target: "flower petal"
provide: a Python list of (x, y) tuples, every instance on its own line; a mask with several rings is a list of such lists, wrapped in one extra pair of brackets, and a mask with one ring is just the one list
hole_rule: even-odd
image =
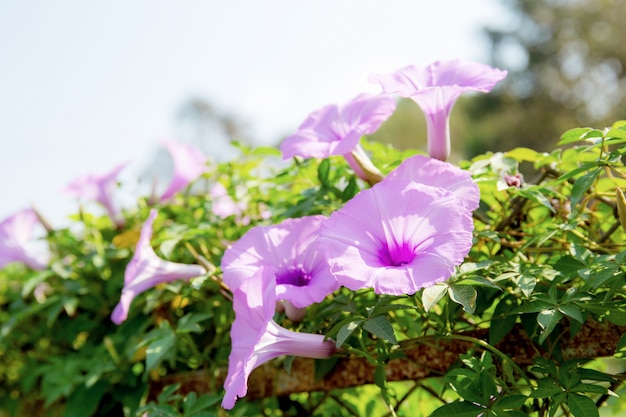
[(295, 133), (284, 139), (280, 146), (284, 159), (300, 156), (307, 158), (324, 158), (333, 155), (343, 155), (352, 151), (363, 135), (374, 133), (384, 121), (388, 119), (395, 109), (396, 104), (394, 99), (386, 95), (375, 95), (361, 94), (343, 106), (329, 105), (322, 108), (313, 113), (303, 122)]
[(157, 256), (150, 244), (153, 223), (158, 214), (156, 209), (152, 209), (148, 218), (142, 227), (141, 233), (133, 257), (125, 269), (124, 283), (121, 298), (111, 317), (112, 321), (119, 324), (127, 318), (128, 312), (133, 299), (137, 295), (161, 283), (169, 282), (180, 279), (190, 279), (205, 274), (203, 266), (178, 263), (166, 261)]
[(161, 202), (170, 198), (179, 191), (185, 188), (191, 182), (205, 172), (207, 168), (206, 164), (207, 160), (206, 156), (199, 150), (190, 145), (169, 140), (164, 140), (163, 144), (170, 153), (174, 163), (174, 172), (173, 177), (167, 189), (161, 197)]
[(397, 180), (408, 183), (413, 182), (440, 188), (452, 192), (467, 209), (472, 211), (479, 207), (480, 195), (479, 189), (472, 177), (470, 172), (459, 168), (451, 164), (432, 158), (421, 155), (416, 155), (406, 159), (384, 179), (385, 182)]
[(304, 307), (321, 300), (339, 287), (317, 245), (317, 239), (321, 225), (326, 217), (318, 215), (294, 219), (287, 219), (277, 225), (253, 227), (229, 248), (225, 251), (222, 261), (223, 280), (233, 291), (256, 274), (260, 268), (272, 268), (275, 272), (277, 296), (293, 303), (297, 307)]
[(331, 270), (340, 284), (354, 290), (372, 286), (378, 293), (401, 294), (413, 294), (419, 289), (448, 278), (454, 272), (454, 266), (462, 262), (471, 247), (473, 223), (469, 212), (453, 194), (442, 189), (416, 183), (397, 180), (381, 182), (369, 190), (364, 190), (347, 203), (343, 208), (332, 214), (322, 227), (320, 241), (331, 266)]

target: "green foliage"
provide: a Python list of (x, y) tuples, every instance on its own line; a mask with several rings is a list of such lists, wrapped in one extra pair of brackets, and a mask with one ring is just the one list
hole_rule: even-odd
[[(374, 370), (372, 385), (330, 391), (293, 394), (287, 397), (239, 400), (231, 415), (289, 416), (294, 415), (392, 415), (471, 416), (593, 416), (622, 383), (618, 372), (609, 372), (563, 349), (564, 343), (582, 333), (583, 327), (600, 323), (626, 326), (625, 238), (618, 214), (618, 188), (626, 188), (626, 170), (621, 159), (626, 150), (626, 124), (620, 122), (605, 130), (583, 128), (566, 131), (560, 142), (568, 147), (544, 153), (521, 147), (505, 153), (487, 153), (460, 164), (472, 173), (481, 190), (481, 206), (475, 213), (474, 245), (468, 257), (449, 280), (408, 296), (379, 296), (368, 290), (350, 291), (341, 288), (323, 302), (309, 307), (304, 321), (295, 324), (280, 312), (274, 317), (281, 325), (295, 330), (327, 335), (340, 349), (335, 358), (317, 362), (316, 376), (321, 378), (333, 368), (338, 358), (363, 358)], [(230, 326), (234, 318), (229, 294), (220, 281), (220, 261), (225, 248), (253, 226), (276, 223), (285, 218), (332, 213), (368, 185), (355, 176), (342, 159), (279, 161), (275, 149), (240, 147), (238, 160), (216, 165), (184, 193), (165, 203), (154, 204), (145, 196), (124, 213), (125, 225), (117, 228), (107, 217), (85, 212), (75, 214), (71, 228), (50, 231), (47, 240), (54, 255), (49, 270), (34, 272), (16, 263), (0, 270), (0, 409), (11, 415), (124, 416), (223, 416), (220, 377), (228, 365)], [(134, 299), (128, 320), (118, 327), (110, 321), (140, 229), (152, 205), (159, 210), (151, 243), (159, 256), (175, 262), (210, 264), (207, 275), (189, 282), (174, 282), (155, 287)], [(390, 381), (389, 365), (415, 347), (453, 341), (471, 346), (445, 374), (420, 381)], [(214, 215), (207, 187), (219, 181), (235, 201), (246, 203), (244, 213), (223, 218)], [(402, 151), (379, 143), (364, 141), (363, 145), (381, 171), (386, 174), (415, 151)], [(526, 336), (525, 352), (536, 353), (533, 363), (520, 363), (500, 342), (522, 334)], [(175, 383), (196, 371), (212, 376), (198, 393)], [(626, 343), (623, 336), (617, 344), (616, 357), (624, 357)], [(518, 175), (519, 187), (508, 183), (506, 178)], [(290, 359), (275, 362), (289, 370)]]

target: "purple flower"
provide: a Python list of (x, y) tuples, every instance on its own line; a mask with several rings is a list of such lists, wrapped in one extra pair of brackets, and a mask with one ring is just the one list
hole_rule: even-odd
[(169, 140), (165, 140), (161, 143), (167, 148), (171, 155), (174, 163), (174, 174), (169, 186), (160, 198), (162, 202), (170, 198), (179, 191), (185, 188), (189, 183), (198, 178), (201, 174), (205, 172), (207, 168), (206, 164), (207, 160), (206, 156), (199, 150), (189, 145)]
[(451, 192), (419, 183), (385, 179), (371, 188), (360, 192), (342, 208), (331, 215), (322, 227), (319, 242), (339, 283), (353, 290), (370, 287), (380, 294), (412, 294), (422, 288), (449, 278), (454, 271), (454, 267), (462, 262), (471, 247), (473, 225), (470, 213)]
[(239, 216), (246, 207), (242, 204), (235, 203), (228, 193), (225, 187), (221, 183), (217, 182), (210, 190), (210, 194), (212, 203), (212, 213), (224, 219), (232, 215)]
[(449, 116), (455, 102), (462, 93), (469, 91), (489, 92), (495, 85), (507, 75), (507, 71), (494, 68), (480, 63), (458, 60), (438, 61), (425, 67), (411, 66), (400, 69), (393, 74), (375, 75), (370, 76), (371, 81), (380, 83), (385, 92), (411, 98), (417, 103), (425, 114), (428, 130), (428, 144), (430, 156), (442, 160), (446, 160), (450, 152), (449, 123)]
[(364, 154), (359, 144), (361, 137), (375, 132), (384, 121), (388, 119), (395, 110), (396, 104), (394, 99), (386, 95), (375, 95), (361, 94), (343, 106), (333, 105), (328, 105), (312, 113), (300, 126), (297, 132), (285, 138), (280, 147), (284, 159), (300, 156), (307, 158), (326, 158), (332, 155), (343, 155), (350, 165), (361, 178), (367, 179), (367, 175), (355, 161), (352, 155), (353, 150)]
[(119, 211), (115, 206), (113, 200), (113, 192), (117, 184), (117, 177), (119, 173), (128, 163), (122, 163), (109, 172), (104, 174), (91, 174), (82, 176), (77, 178), (73, 181), (63, 190), (80, 198), (96, 201), (103, 205), (107, 211), (111, 219), (117, 224), (121, 221), (118, 217)]
[(124, 286), (121, 297), (110, 318), (114, 323), (119, 324), (126, 320), (132, 300), (139, 294), (161, 283), (169, 282), (180, 279), (188, 279), (205, 274), (204, 268), (198, 265), (191, 265), (166, 261), (157, 256), (150, 244), (152, 233), (153, 222), (157, 216), (157, 211), (153, 209), (142, 228), (139, 240), (133, 257), (126, 268), (124, 278)]
[(276, 301), (275, 272), (270, 268), (262, 267), (256, 270), (255, 275), (244, 281), (233, 291), (233, 305), (236, 315), (231, 330), (232, 348), (229, 358), (229, 365), (228, 374), (224, 384), (225, 394), (221, 405), (226, 409), (232, 409), (237, 399), (243, 397), (247, 394), (247, 380), (253, 370), (267, 361), (282, 355), (292, 355), (313, 358), (325, 358), (331, 356), (335, 351), (335, 343), (331, 341), (325, 341), (323, 335), (300, 333), (288, 330), (278, 325), (273, 319)]
[(296, 307), (301, 308), (322, 300), (339, 287), (317, 245), (320, 227), (327, 218), (317, 215), (294, 219), (287, 219), (277, 225), (253, 227), (229, 248), (225, 251), (222, 261), (223, 280), (233, 291), (256, 274), (260, 268), (269, 267), (275, 270), (276, 296), (292, 303)]
[(507, 174), (503, 175), (504, 183), (505, 181), (506, 185), (510, 187), (521, 188), (524, 182), (523, 174), (519, 173), (515, 173), (517, 174)]
[(33, 269), (39, 270), (47, 268), (49, 260), (49, 253), (39, 248), (33, 247), (34, 242), (33, 237), (34, 228), (39, 221), (37, 215), (33, 209), (29, 208), (19, 211), (4, 219), (0, 224), (0, 269), (10, 262), (21, 262)]
[(478, 208), (480, 200), (480, 192), (470, 173), (449, 163), (421, 155), (416, 155), (406, 159), (385, 178), (384, 182), (395, 181), (402, 181), (406, 183), (414, 182), (443, 189), (452, 192), (455, 196), (468, 210), (472, 211)]

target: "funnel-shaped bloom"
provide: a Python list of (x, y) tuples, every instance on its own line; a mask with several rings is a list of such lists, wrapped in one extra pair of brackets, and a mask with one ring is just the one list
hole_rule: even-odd
[(389, 118), (396, 108), (396, 101), (388, 95), (375, 95), (361, 94), (343, 106), (333, 105), (328, 105), (312, 113), (300, 126), (297, 132), (285, 138), (280, 147), (284, 160), (298, 155), (307, 158), (326, 158), (332, 155), (343, 155), (358, 176), (367, 180), (367, 176), (359, 165), (355, 163), (352, 152), (356, 150), (364, 154), (359, 144), (361, 137), (375, 132), (385, 120)]
[(158, 212), (154, 208), (142, 228), (139, 240), (133, 257), (125, 269), (124, 284), (120, 300), (110, 317), (114, 323), (119, 324), (126, 320), (132, 301), (134, 297), (158, 284), (183, 279), (188, 279), (205, 274), (204, 268), (198, 265), (183, 264), (166, 261), (156, 255), (150, 244), (153, 224)]
[(300, 333), (288, 330), (280, 326), (272, 319), (274, 314), (276, 298), (275, 293), (275, 272), (270, 268), (259, 268), (253, 277), (245, 281), (233, 291), (233, 305), (236, 316), (231, 329), (232, 348), (229, 358), (229, 369), (224, 385), (226, 391), (222, 403), (222, 407), (229, 409), (233, 408), (237, 399), (245, 396), (247, 392), (247, 380), (253, 370), (267, 361), (282, 355), (292, 355), (313, 358), (327, 358), (335, 352), (335, 343), (331, 341), (325, 341), (323, 335)]
[(326, 218), (320, 215), (293, 219), (287, 219), (276, 225), (254, 227), (247, 232), (225, 252), (222, 261), (223, 280), (233, 290), (252, 277), (262, 268), (271, 268), (275, 272), (276, 292), (277, 297), (291, 302), (295, 307), (305, 307), (315, 302), (319, 302), (339, 287), (334, 277), (329, 271), (329, 267), (317, 244), (320, 228)]
[(119, 173), (128, 163), (122, 163), (109, 172), (104, 174), (91, 174), (82, 176), (77, 178), (68, 185), (63, 191), (84, 199), (96, 201), (104, 206), (112, 220), (117, 223), (121, 220), (118, 217), (119, 211), (114, 204), (113, 193), (117, 183), (117, 177)]
[(386, 179), (371, 188), (360, 192), (342, 208), (331, 215), (322, 227), (319, 245), (323, 248), (331, 266), (331, 271), (337, 278), (340, 284), (354, 290), (371, 286), (378, 294), (412, 294), (422, 288), (449, 278), (454, 271), (454, 267), (462, 262), (471, 248), (473, 224), (470, 213), (451, 192), (418, 183)]
[(39, 270), (46, 268), (49, 261), (49, 254), (41, 248), (34, 247), (33, 234), (36, 225), (39, 221), (34, 209), (27, 208), (15, 213), (0, 222), (0, 269), (10, 262), (21, 262), (33, 269)]
[(468, 210), (472, 211), (478, 208), (480, 200), (480, 193), (478, 187), (472, 177), (470, 172), (459, 168), (449, 163), (421, 155), (416, 155), (406, 159), (384, 179), (384, 182), (395, 181), (402, 181), (407, 184), (414, 182), (443, 189), (452, 192), (455, 196)]
[(189, 183), (198, 178), (201, 174), (205, 172), (207, 168), (206, 164), (207, 160), (206, 156), (198, 149), (186, 144), (165, 139), (162, 143), (170, 153), (174, 163), (174, 172), (173, 177), (167, 189), (161, 197), (161, 202), (170, 198), (179, 191), (185, 188)]
[(506, 71), (494, 68), (484, 64), (459, 60), (434, 62), (426, 67), (410, 66), (397, 70), (394, 74), (372, 75), (370, 81), (379, 82), (385, 92), (411, 98), (417, 103), (425, 114), (428, 130), (428, 145), (430, 156), (442, 160), (446, 160), (450, 152), (449, 123), (449, 116), (455, 102), (461, 94), (467, 91), (489, 92), (493, 87), (507, 75)]

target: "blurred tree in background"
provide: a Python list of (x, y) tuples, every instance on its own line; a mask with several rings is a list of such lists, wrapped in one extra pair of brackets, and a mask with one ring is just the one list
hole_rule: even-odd
[[(465, 158), (487, 151), (500, 151), (521, 146), (543, 151), (553, 148), (562, 132), (574, 126), (600, 127), (610, 125), (612, 121), (626, 118), (626, 30), (623, 22), (626, 18), (626, 0), (501, 0), (511, 12), (511, 22), (505, 27), (502, 22), (484, 29), (490, 44), (490, 65), (509, 70), (510, 75), (489, 94), (463, 97), (456, 104), (452, 114), (451, 131), (457, 154)], [(373, 138), (402, 148), (419, 148), (425, 150), (426, 127), (418, 107), (408, 101), (401, 102), (394, 116)]]

